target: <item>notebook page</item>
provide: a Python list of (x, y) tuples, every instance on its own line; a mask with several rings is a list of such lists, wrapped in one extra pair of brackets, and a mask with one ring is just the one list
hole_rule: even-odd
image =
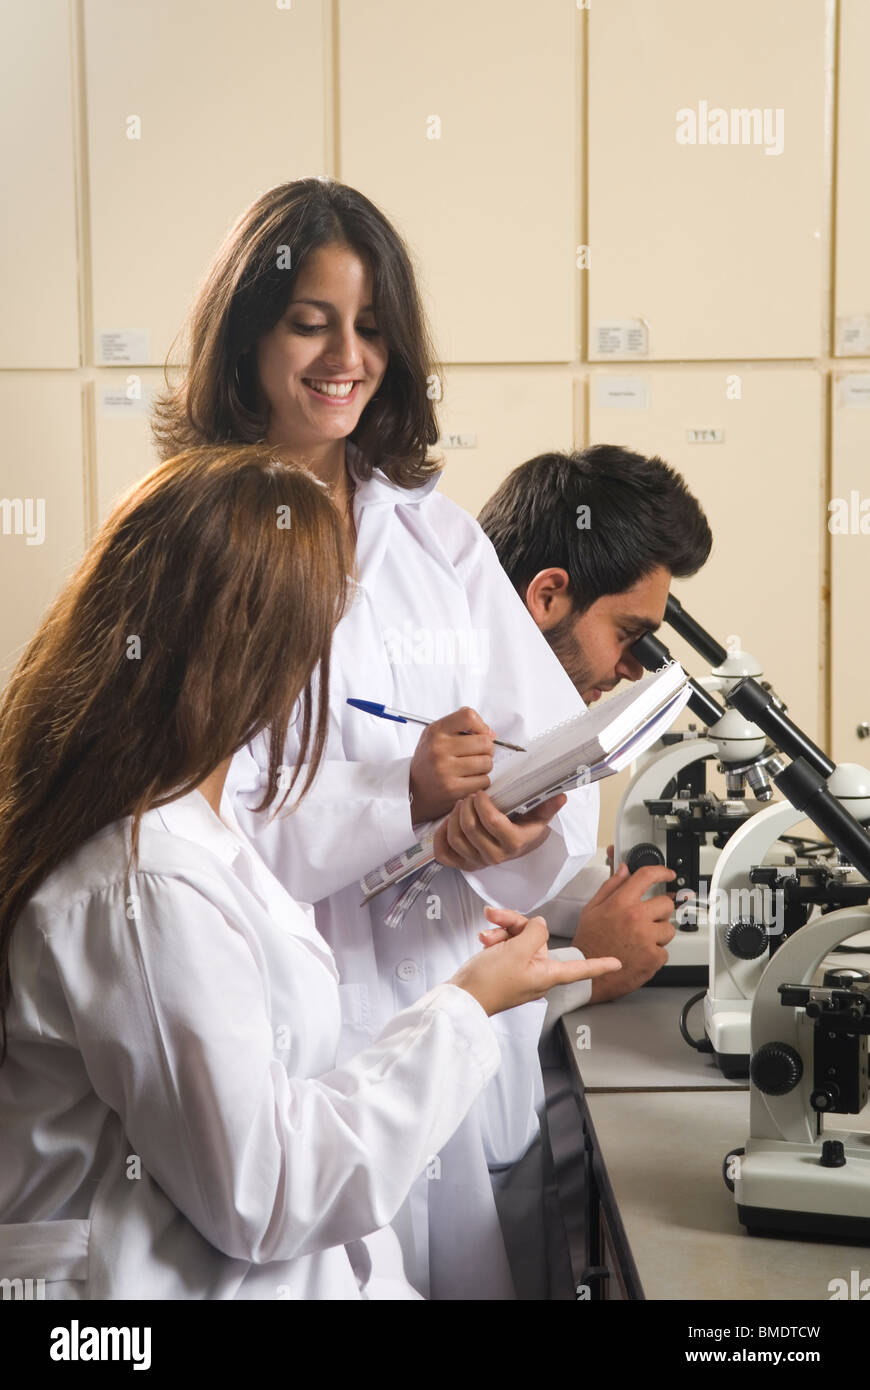
[(687, 678), (678, 663), (673, 663), (662, 671), (649, 675), (603, 703), (545, 732), (530, 743), (527, 751), (504, 759), (494, 770), (488, 792), (497, 807), (504, 811), (523, 803), (543, 786), (566, 779), (579, 764), (592, 765), (606, 758), (609, 751), (616, 748), (662, 708), (685, 683)]

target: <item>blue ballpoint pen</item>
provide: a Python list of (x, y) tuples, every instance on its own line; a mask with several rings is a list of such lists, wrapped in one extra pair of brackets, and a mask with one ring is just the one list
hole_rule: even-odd
[[(382, 704), (365, 700), (353, 698), (347, 698), (347, 703), (353, 707), (381, 718), (404, 723), (409, 722), (424, 725), (430, 725), (434, 720), (393, 709)], [(525, 752), (525, 748), (496, 739), (495, 745), (519, 752)]]

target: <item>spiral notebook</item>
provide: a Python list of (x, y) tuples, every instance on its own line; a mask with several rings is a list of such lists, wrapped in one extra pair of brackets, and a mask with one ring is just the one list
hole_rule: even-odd
[[(532, 741), (524, 753), (507, 754), (495, 764), (488, 793), (498, 809), (509, 816), (520, 816), (558, 793), (599, 780), (623, 769), (667, 730), (688, 701), (691, 691), (685, 671), (674, 661), (641, 680), (620, 693), (551, 728)], [(417, 842), (366, 875), (361, 881), (364, 903), (434, 861), (433, 840), (440, 821), (424, 827)]]

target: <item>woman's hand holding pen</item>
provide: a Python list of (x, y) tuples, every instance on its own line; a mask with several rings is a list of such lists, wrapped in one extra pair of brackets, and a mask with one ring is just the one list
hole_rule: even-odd
[(410, 772), (411, 814), (413, 823), (417, 824), (447, 815), (460, 799), (489, 787), (493, 760), (495, 734), (476, 711), (468, 707), (464, 707), (426, 726), (419, 740), (412, 760)]
[(465, 871), (470, 871), (499, 864), (522, 856), (536, 849), (549, 835), (549, 822), (567, 801), (565, 794), (556, 795), (521, 817), (511, 820), (499, 811), (485, 792), (478, 792), (459, 801), (436, 831), (434, 839), (435, 858), (439, 863)]
[(541, 997), (555, 985), (595, 978), (621, 969), (620, 961), (614, 957), (564, 962), (553, 959), (547, 949), (548, 932), (544, 918), (536, 917), (530, 920), (517, 911), (486, 908), (486, 914), (494, 928), (479, 935), (487, 950), (471, 958), (452, 978), (451, 982), (473, 994), (489, 1016)]

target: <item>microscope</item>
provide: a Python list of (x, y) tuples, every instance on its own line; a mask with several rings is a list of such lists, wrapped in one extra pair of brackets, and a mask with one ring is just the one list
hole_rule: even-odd
[[(726, 709), (698, 681), (690, 678), (689, 707), (705, 725), (706, 732), (666, 733), (655, 750), (639, 761), (618, 808), (614, 838), (614, 869), (624, 860), (631, 872), (646, 864), (664, 864), (675, 870), (676, 880), (666, 890), (677, 894), (676, 934), (668, 946), (668, 964), (655, 976), (653, 984), (707, 984), (709, 963), (709, 943), (704, 888), (725, 845), (772, 798), (771, 779), (783, 766), (761, 729), (735, 709)], [(727, 653), (669, 597), (666, 615), (672, 622), (670, 608), (673, 603), (681, 633), (719, 664), (712, 676), (728, 692), (747, 666), (756, 667), (742, 652), (730, 665)], [(668, 649), (649, 633), (632, 646), (632, 654), (652, 672), (672, 659)], [(717, 763), (725, 774), (726, 794), (721, 798), (708, 785), (708, 771)]]
[[(750, 1132), (745, 1148), (733, 1150), (724, 1159), (723, 1176), (736, 1201), (738, 1217), (750, 1235), (811, 1236), (870, 1242), (870, 1133), (828, 1128), (827, 1115), (859, 1115), (868, 1103), (868, 1038), (870, 1034), (870, 953), (858, 954), (842, 945), (870, 929), (870, 907), (856, 904), (818, 915), (780, 942), (758, 981), (751, 1011)], [(823, 775), (800, 756), (774, 780), (801, 818), (810, 818), (861, 876), (870, 895), (870, 835), (832, 792)]]
[[(835, 848), (789, 836), (805, 817), (796, 804), (788, 800), (773, 802), (741, 825), (723, 848), (714, 867), (707, 900), (709, 932), (709, 986), (704, 1000), (705, 1044), (689, 1038), (684, 1025), (688, 1004), (680, 1024), (684, 1036), (702, 1051), (711, 1051), (722, 1072), (729, 1077), (746, 1076), (750, 1064), (750, 1013), (758, 983), (772, 955), (815, 915), (843, 907), (862, 906), (870, 896), (870, 888), (836, 852)], [(825, 782), (828, 792), (858, 821), (870, 820), (870, 773), (854, 764), (836, 766), (785, 714), (774, 698), (750, 677), (736, 684), (727, 695), (731, 706), (765, 732), (774, 744), (793, 759), (801, 759)]]

